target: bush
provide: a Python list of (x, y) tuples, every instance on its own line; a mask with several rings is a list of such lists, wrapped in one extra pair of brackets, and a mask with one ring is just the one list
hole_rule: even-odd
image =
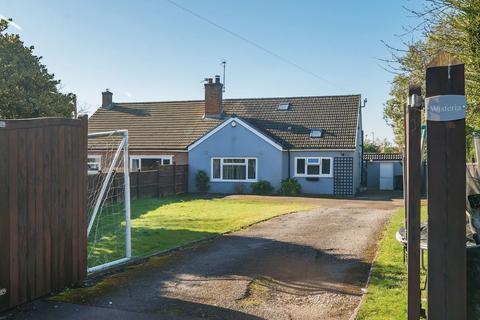
[(241, 184), (236, 184), (234, 190), (235, 194), (244, 194), (245, 190), (245, 187), (243, 183), (239, 183)]
[(301, 186), (299, 182), (294, 178), (290, 178), (282, 180), (280, 190), (279, 188), (279, 192), (281, 195), (292, 196), (297, 195), (301, 193)]
[(262, 195), (267, 195), (272, 193), (274, 189), (270, 182), (265, 180), (261, 180), (257, 182), (251, 184), (252, 192), (253, 194)]
[(209, 188), (209, 177), (205, 171), (201, 170), (199, 170), (196, 174), (195, 181), (196, 179), (196, 186), (197, 190), (203, 193), (204, 193), (208, 192)]

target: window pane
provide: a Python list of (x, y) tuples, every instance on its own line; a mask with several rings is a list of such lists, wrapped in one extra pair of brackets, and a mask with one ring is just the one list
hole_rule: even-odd
[(162, 160), (163, 161), (163, 165), (170, 165), (171, 163), (170, 159), (167, 158)]
[(248, 179), (256, 179), (256, 159), (249, 159), (248, 162)]
[(308, 165), (307, 168), (307, 174), (310, 175), (318, 175), (320, 171), (320, 166), (318, 165)]
[(149, 170), (156, 170), (161, 164), (161, 160), (163, 159), (159, 158), (161, 159), (141, 159), (141, 167), (142, 171)]
[(223, 159), (224, 163), (245, 163), (245, 159), (224, 159), (224, 161)]
[(139, 159), (132, 159), (132, 171), (138, 171), (139, 169)]
[(221, 178), (220, 163), (220, 159), (213, 159), (213, 174), (212, 172), (213, 179), (219, 179)]
[(295, 173), (300, 174), (305, 174), (305, 159), (300, 159), (300, 158), (296, 160), (297, 162), (297, 172)]
[(224, 165), (223, 168), (223, 179), (226, 180), (245, 180), (246, 178), (246, 166), (244, 165)]
[(330, 171), (331, 163), (331, 159), (322, 159), (322, 174), (327, 174), (327, 175), (331, 173)]
[(91, 171), (99, 171), (100, 169), (100, 158), (96, 157), (88, 157), (88, 163), (87, 161), (88, 170)]
[(319, 164), (319, 159), (317, 158), (308, 158), (307, 163), (310, 164)]

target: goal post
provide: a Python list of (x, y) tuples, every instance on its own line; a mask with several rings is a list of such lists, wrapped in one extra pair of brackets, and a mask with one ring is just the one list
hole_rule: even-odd
[(131, 214), (130, 191), (128, 136), (128, 130), (117, 130), (88, 134), (88, 171), (89, 175), (88, 194), (88, 225), (87, 229), (88, 247), (88, 273), (97, 272), (128, 261), (132, 257), (131, 240)]

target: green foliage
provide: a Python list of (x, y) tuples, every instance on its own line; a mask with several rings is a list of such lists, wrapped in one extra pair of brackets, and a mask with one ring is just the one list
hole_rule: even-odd
[(363, 151), (366, 153), (379, 153), (380, 151), (380, 147), (372, 141), (365, 141)]
[(364, 141), (364, 146), (363, 151), (366, 153), (394, 153), (399, 152), (399, 148), (387, 140), (385, 139), (381, 140), (377, 139), (376, 140), (372, 140), (365, 138)]
[[(362, 306), (357, 316), (356, 320), (362, 320), (407, 319), (407, 271), (406, 266), (403, 261), (403, 249), (401, 244), (397, 241), (395, 236), (398, 229), (404, 225), (404, 210), (402, 209), (393, 215), (385, 231), (383, 239), (380, 241), (376, 259), (373, 263), (370, 281), (367, 292), (365, 302)], [(427, 217), (427, 212), (426, 207), (422, 207), (422, 221), (426, 221)], [(422, 285), (425, 280), (425, 274), (422, 270)]]
[(17, 34), (7, 34), (8, 22), (0, 19), (0, 118), (6, 119), (27, 118), (54, 116), (71, 118), (73, 110), (72, 99), (73, 95), (60, 93), (58, 89), (61, 81), (55, 80), (53, 74), (49, 74), (45, 65), (41, 64), (41, 57), (38, 57), (33, 54), (34, 46), (26, 47)]
[(209, 178), (208, 174), (204, 171), (203, 170), (199, 170), (196, 174), (195, 178), (197, 190), (203, 193), (204, 193), (208, 192), (209, 188)]
[(426, 68), (428, 64), (437, 50), (431, 42), (419, 41), (411, 44), (403, 56), (395, 56), (394, 59), (399, 66), (395, 73), (390, 91), (390, 97), (386, 102), (384, 109), (384, 118), (388, 125), (392, 127), (394, 134), (396, 144), (400, 146), (404, 145), (404, 111), (409, 85), (416, 84), (422, 85), (422, 92), (425, 93), (425, 76)]
[(235, 195), (236, 194), (244, 194), (245, 192), (245, 185), (242, 183), (237, 183), (234, 188)]
[[(149, 198), (133, 200), (131, 204), (132, 232), (132, 245), (133, 255), (138, 257), (173, 248), (190, 243), (194, 241), (241, 229), (254, 223), (292, 212), (312, 209), (314, 205), (302, 198), (286, 201), (279, 197), (238, 197), (204, 198), (197, 196), (187, 195), (181, 196), (158, 198)], [(121, 258), (124, 253), (124, 237), (115, 238), (116, 230), (121, 229), (121, 219), (108, 220), (102, 231), (101, 241), (95, 245), (88, 261), (89, 266), (99, 265), (106, 253), (111, 257)]]
[[(409, 84), (421, 84), (425, 93), (425, 73), (426, 67), (436, 54), (440, 52), (445, 52), (465, 63), (466, 70), (467, 122), (467, 141), (471, 141), (471, 131), (480, 130), (480, 8), (480, 0), (427, 0), (424, 12), (416, 12), (418, 17), (424, 20), (424, 38), (411, 44), (403, 54), (397, 54), (403, 50), (393, 50), (392, 61), (396, 66), (394, 70), (395, 74), (390, 93), (390, 98), (386, 103), (384, 109), (384, 117), (388, 124), (392, 126), (397, 144), (403, 145), (403, 111)], [(471, 154), (471, 144), (466, 145)]]
[(251, 184), (251, 186), (253, 194), (262, 195), (266, 195), (271, 194), (274, 190), (274, 188), (269, 181), (263, 180), (261, 180), (259, 181)]
[(290, 178), (282, 180), (280, 189), (279, 190), (279, 194), (289, 196), (299, 195), (301, 192), (301, 186), (297, 179), (293, 178)]

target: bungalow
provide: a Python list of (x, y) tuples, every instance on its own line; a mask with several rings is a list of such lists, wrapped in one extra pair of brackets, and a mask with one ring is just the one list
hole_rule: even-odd
[(261, 180), (267, 180), (277, 189), (284, 178), (295, 177), (302, 186), (302, 192), (311, 194), (354, 195), (360, 186), (362, 161), (361, 154), (362, 128), (361, 95), (272, 98), (222, 99), (223, 86), (218, 77), (205, 82), (205, 100), (132, 103), (113, 103), (111, 91), (102, 92), (102, 107), (89, 119), (89, 132), (95, 132), (119, 129), (129, 129), (129, 142), (130, 164), (132, 170), (146, 170), (154, 164), (189, 164), (189, 191), (196, 192), (195, 175), (201, 169), (210, 176), (210, 191), (216, 193), (234, 193), (240, 186), (248, 193), (252, 183)]

